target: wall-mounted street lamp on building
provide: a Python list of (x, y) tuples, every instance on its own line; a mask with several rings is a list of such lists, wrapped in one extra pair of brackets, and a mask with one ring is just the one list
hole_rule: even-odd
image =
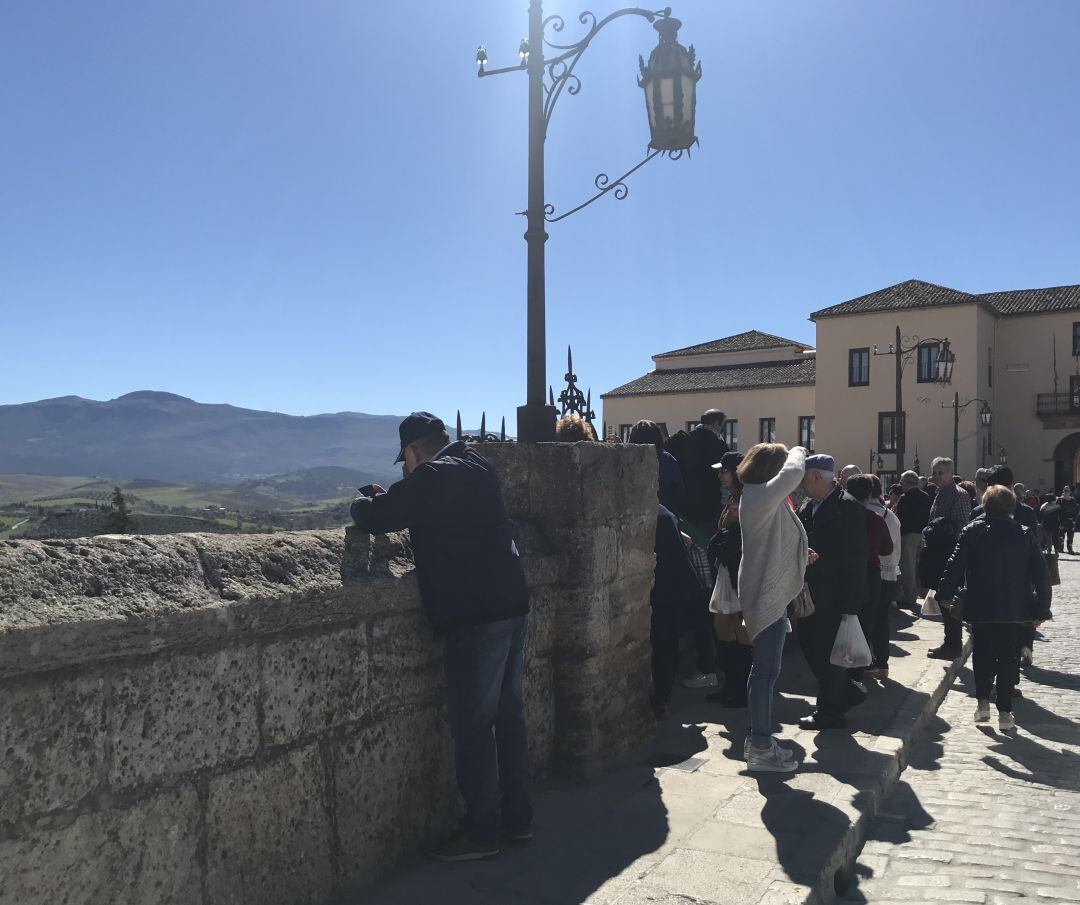
[[(525, 405), (518, 408), (518, 439), (531, 442), (554, 441), (556, 411), (546, 398), (546, 323), (545, 260), (546, 224), (561, 221), (609, 193), (621, 201), (629, 192), (625, 179), (660, 154), (677, 160), (696, 143), (696, 87), (702, 73), (693, 44), (688, 49), (676, 41), (681, 22), (671, 16), (671, 7), (656, 12), (640, 8), (623, 8), (599, 20), (592, 12), (583, 12), (577, 20), (589, 30), (578, 42), (562, 44), (557, 36), (565, 29), (565, 20), (557, 14), (543, 17), (542, 0), (531, 0), (529, 10), (529, 35), (518, 44), (519, 65), (487, 70), (488, 54), (483, 44), (477, 50), (476, 59), (479, 77), (526, 71), (529, 83), (528, 206), (522, 213), (527, 217), (527, 385)], [(574, 70), (593, 38), (609, 23), (625, 16), (638, 16), (653, 24), (660, 38), (647, 63), (639, 56), (639, 86), (644, 90), (650, 131), (649, 151), (643, 160), (614, 180), (602, 172), (594, 178), (595, 193), (582, 203), (559, 215), (545, 197), (544, 148), (553, 109), (563, 91), (576, 96), (582, 86)], [(553, 54), (545, 57), (545, 47)]]
[(1003, 465), (1008, 465), (1008, 458), (1006, 450), (1003, 446), (1000, 448), (999, 459), (999, 463)]

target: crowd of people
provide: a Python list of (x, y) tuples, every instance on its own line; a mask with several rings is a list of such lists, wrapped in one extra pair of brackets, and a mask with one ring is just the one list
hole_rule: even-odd
[(996, 703), (1001, 731), (1014, 729), (1012, 705), (1023, 664), (1031, 665), (1038, 627), (1048, 618), (1058, 554), (1071, 551), (1080, 506), (1069, 487), (1039, 497), (1017, 482), (1008, 464), (977, 470), (973, 482), (956, 475), (952, 459), (934, 458), (928, 478), (907, 470), (892, 487), (852, 464), (838, 470), (832, 456), (776, 443), (759, 443), (743, 454), (727, 449), (723, 412), (709, 409), (694, 428), (665, 438), (658, 424), (643, 420), (633, 426), (628, 441), (654, 445), (658, 455), (659, 495), (655, 584), (652, 592), (653, 708), (659, 720), (669, 716), (683, 637), (692, 636), (696, 669), (682, 684), (706, 690), (706, 699), (728, 708), (748, 707), (750, 729), (743, 749), (749, 771), (791, 772), (799, 767), (793, 752), (775, 739), (772, 710), (786, 637), (792, 630), (817, 684), (817, 708), (799, 724), (812, 730), (844, 730), (849, 712), (867, 699), (869, 683), (888, 679), (893, 608), (907, 608), (917, 616), (941, 616), (943, 639), (927, 656), (953, 662), (963, 654), (963, 625), (970, 625), (977, 722), (989, 721), (991, 703)]

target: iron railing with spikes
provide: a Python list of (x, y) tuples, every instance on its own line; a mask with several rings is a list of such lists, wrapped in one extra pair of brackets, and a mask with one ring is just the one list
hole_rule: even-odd
[(486, 412), (482, 414), (480, 429), (478, 434), (474, 435), (464, 434), (462, 427), (460, 409), (456, 418), (456, 440), (468, 443), (493, 442), (513, 442), (506, 434), (506, 418), (502, 417), (500, 433), (488, 433), (486, 425)]
[[(591, 407), (591, 387), (587, 394), (583, 393), (577, 385), (578, 378), (574, 372), (572, 357), (572, 349), (568, 345), (567, 358), (567, 372), (564, 377), (567, 384), (558, 397), (558, 401), (560, 408), (560, 418), (570, 414), (576, 415), (589, 424), (595, 433), (594, 421), (597, 416)], [(556, 403), (553, 390), (549, 385), (549, 404), (554, 407)]]

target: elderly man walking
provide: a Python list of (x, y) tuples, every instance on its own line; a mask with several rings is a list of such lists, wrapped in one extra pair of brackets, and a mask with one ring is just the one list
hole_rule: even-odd
[(896, 513), (900, 521), (901, 545), (900, 577), (901, 585), (900, 605), (912, 610), (916, 609), (918, 586), (918, 562), (922, 541), (922, 533), (928, 522), (932, 503), (928, 494), (920, 488), (919, 475), (914, 471), (906, 471), (902, 474), (900, 483), (903, 494), (896, 508)]
[[(931, 464), (931, 480), (937, 488), (929, 516), (929, 524), (933, 533), (927, 536), (927, 554), (933, 563), (926, 576), (927, 586), (936, 588), (947, 561), (952, 553), (961, 530), (969, 520), (972, 509), (970, 497), (956, 485), (954, 480), (955, 466), (952, 459), (938, 456)], [(963, 647), (962, 623), (947, 612), (943, 612), (944, 638), (942, 645), (929, 651), (928, 656), (935, 659), (954, 660), (961, 656)]]
[(867, 577), (868, 541), (864, 508), (835, 481), (835, 461), (831, 456), (818, 454), (806, 458), (803, 486), (809, 498), (798, 512), (806, 530), (813, 563), (807, 568), (806, 577), (815, 605), (815, 614), (799, 620), (798, 629), (800, 647), (817, 680), (819, 688), (816, 712), (799, 720), (803, 728), (818, 730), (846, 727), (845, 711), (866, 697), (850, 680), (847, 670), (831, 664), (830, 656), (843, 615), (859, 615), (866, 603), (869, 591)]
[(489, 462), (462, 442), (451, 443), (441, 420), (426, 412), (414, 412), (399, 425), (401, 451), (396, 462), (404, 462), (405, 477), (386, 491), (374, 484), (361, 489), (350, 510), (356, 526), (373, 534), (409, 528), (424, 611), (437, 637), (444, 639), (443, 657), (458, 787), (466, 805), (465, 832), (428, 854), (441, 861), (468, 861), (498, 856), (501, 836), (522, 844), (532, 839), (532, 812), (528, 790), (527, 736), (523, 705), (523, 677), (528, 598), (523, 568), (512, 535), (496, 475)]

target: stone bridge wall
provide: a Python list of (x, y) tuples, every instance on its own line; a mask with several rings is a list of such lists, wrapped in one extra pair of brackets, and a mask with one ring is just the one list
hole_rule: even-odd
[[(373, 538), (348, 531), (243, 536), (185, 535), (0, 542), (0, 904), (11, 905), (63, 902), (109, 905), (330, 902), (349, 896), (420, 844), (445, 832), (459, 816), (437, 646), (423, 620), (407, 534)], [(650, 449), (591, 444), (491, 445), (484, 450), (498, 467), (525, 561), (532, 599), (525, 688), (534, 772), (596, 770), (639, 743), (647, 732), (648, 639), (656, 497), (655, 457)]]

